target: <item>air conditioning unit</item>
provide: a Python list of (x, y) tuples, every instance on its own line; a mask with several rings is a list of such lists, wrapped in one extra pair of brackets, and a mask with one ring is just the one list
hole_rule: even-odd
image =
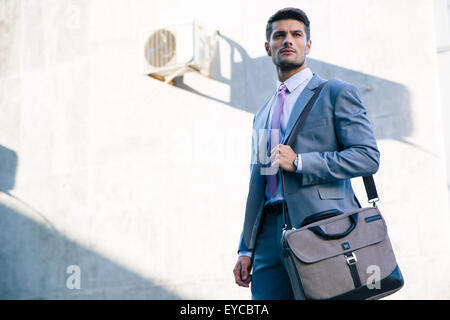
[(218, 31), (213, 31), (197, 20), (194, 20), (189, 22), (180, 24), (147, 30), (143, 32), (141, 37), (142, 59), (142, 73), (146, 75), (156, 75), (164, 78), (173, 76), (175, 74), (179, 75), (190, 70), (195, 70), (205, 75), (209, 75), (209, 66), (212, 60), (215, 50)]

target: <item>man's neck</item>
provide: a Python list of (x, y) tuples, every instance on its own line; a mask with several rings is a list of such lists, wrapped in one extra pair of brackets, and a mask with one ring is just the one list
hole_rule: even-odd
[(300, 68), (288, 70), (283, 70), (279, 69), (277, 70), (278, 76), (278, 78), (280, 82), (284, 82), (295, 74), (307, 68), (305, 62)]

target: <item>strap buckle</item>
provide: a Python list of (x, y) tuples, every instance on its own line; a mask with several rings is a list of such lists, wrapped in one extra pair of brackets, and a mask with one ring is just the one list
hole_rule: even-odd
[(351, 252), (351, 255), (346, 255), (347, 264), (350, 266), (351, 265), (352, 265), (356, 264), (358, 260), (357, 259), (354, 253), (355, 252)]
[(379, 199), (377, 196), (376, 198), (368, 200), (368, 203), (373, 205), (374, 209), (375, 208), (377, 207), (376, 202), (380, 201), (379, 200)]

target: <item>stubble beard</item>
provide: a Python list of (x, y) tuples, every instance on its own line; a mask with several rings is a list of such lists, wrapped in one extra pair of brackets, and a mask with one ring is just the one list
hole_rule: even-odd
[(286, 72), (284, 71), (289, 71), (297, 69), (303, 66), (305, 62), (305, 57), (303, 57), (302, 61), (298, 62), (292, 62), (283, 60), (279, 58), (277, 60), (275, 63), (275, 64), (281, 71)]

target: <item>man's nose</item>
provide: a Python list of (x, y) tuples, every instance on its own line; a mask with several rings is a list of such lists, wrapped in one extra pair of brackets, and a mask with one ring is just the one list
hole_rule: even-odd
[(293, 38), (291, 34), (290, 36), (289, 32), (284, 39), (283, 44), (285, 46), (292, 46), (293, 42)]

